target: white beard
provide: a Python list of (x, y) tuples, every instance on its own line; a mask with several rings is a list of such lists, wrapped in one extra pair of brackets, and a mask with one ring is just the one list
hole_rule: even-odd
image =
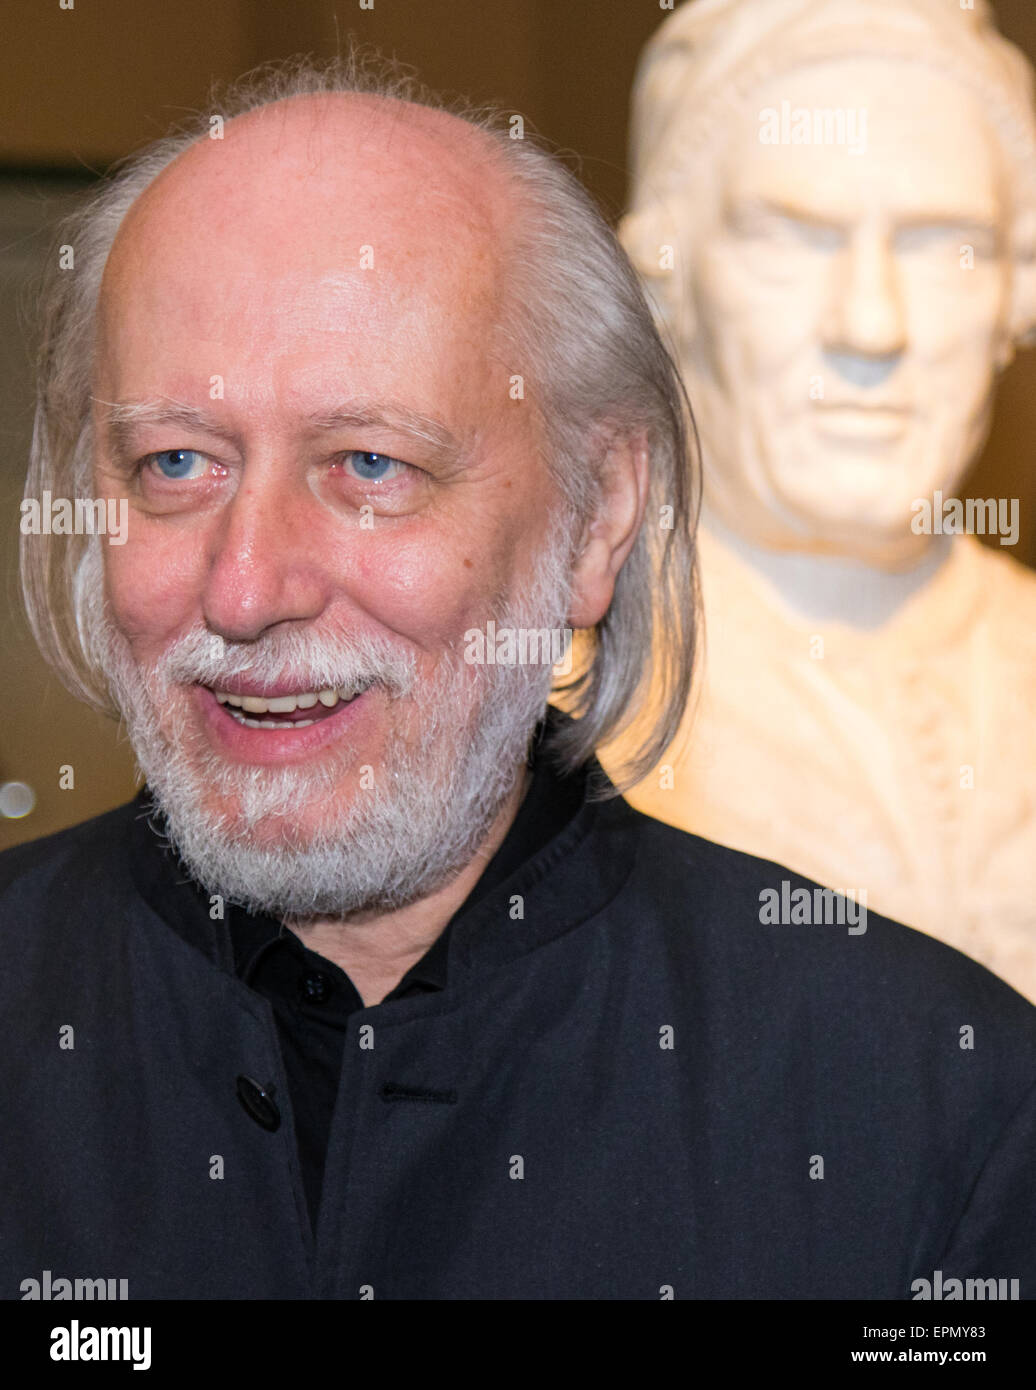
[[(412, 650), (385, 639), (303, 631), (271, 634), (252, 643), (227, 643), (200, 626), (176, 640), (151, 666), (139, 667), (105, 600), (99, 541), (85, 555), (77, 583), (77, 614), (86, 652), (105, 673), (166, 833), (191, 877), (207, 891), (253, 911), (293, 920), (391, 910), (430, 895), (470, 863), (523, 772), (532, 733), (546, 710), (553, 670), (548, 665), (466, 667), (457, 650), (445, 650), (430, 684), (417, 687)], [(346, 739), (311, 768), (243, 766), (222, 760), (188, 718), (187, 686), (196, 681), (214, 688), (243, 673), (270, 682), (295, 672), (310, 690), (377, 680), (376, 697), (387, 698), (390, 718), (383, 762), (369, 791), (359, 785), (359, 755)], [(536, 566), (533, 585), (494, 617), (498, 627), (560, 628), (565, 620), (572, 581), (568, 536), (559, 527)], [(292, 834), (291, 817), (322, 799), (327, 803), (313, 834)], [(344, 808), (330, 795), (348, 770), (352, 792)], [(223, 812), (206, 807), (216, 794), (229, 804)], [(416, 696), (393, 717), (395, 706), (412, 692)]]

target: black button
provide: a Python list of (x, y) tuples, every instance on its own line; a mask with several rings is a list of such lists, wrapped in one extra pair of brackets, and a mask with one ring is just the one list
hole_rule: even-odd
[(280, 1124), (280, 1113), (273, 1099), (274, 1089), (272, 1085), (262, 1086), (252, 1078), (240, 1074), (237, 1078), (237, 1094), (242, 1104), (251, 1117), (264, 1128), (270, 1131), (276, 1131)]
[(299, 989), (301, 998), (304, 1003), (319, 1005), (326, 1001), (332, 990), (332, 983), (326, 973), (315, 971), (303, 975), (300, 980)]

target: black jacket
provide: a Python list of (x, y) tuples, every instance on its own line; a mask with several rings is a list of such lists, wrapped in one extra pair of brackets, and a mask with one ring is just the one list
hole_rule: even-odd
[[(527, 862), (452, 920), (446, 989), (359, 1009), (350, 1016), (316, 1238), (311, 1235), (284, 1067), (270, 1003), (238, 978), (223, 923), (192, 943), (145, 902), (130, 870), (132, 806), (0, 856), (0, 1203), (0, 1297), (17, 1300), (30, 1279), (127, 1279), (130, 1298), (723, 1298), (910, 1298), (915, 1279), (1019, 1279), (1022, 1299), (1036, 1294), (1036, 1010), (983, 968), (924, 935), (870, 914), (863, 934), (835, 924), (773, 925), (759, 920), (763, 890), (810, 886), (786, 870), (660, 825), (619, 802), (589, 802)], [(242, 1076), (273, 1092), (282, 1122), (264, 1128), (260, 1096), (249, 1111), (238, 1097)]]

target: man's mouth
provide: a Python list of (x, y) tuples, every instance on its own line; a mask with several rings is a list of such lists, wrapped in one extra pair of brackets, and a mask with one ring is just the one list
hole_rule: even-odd
[(340, 707), (350, 703), (369, 688), (371, 681), (359, 685), (265, 696), (244, 695), (212, 687), (208, 687), (225, 712), (241, 725), (250, 728), (284, 730), (288, 728), (301, 729), (322, 721), (337, 712)]

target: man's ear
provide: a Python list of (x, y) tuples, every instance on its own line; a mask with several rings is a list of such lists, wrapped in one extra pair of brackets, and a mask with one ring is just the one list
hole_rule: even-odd
[(591, 628), (602, 619), (612, 602), (617, 575), (631, 552), (644, 519), (649, 483), (649, 452), (646, 433), (633, 436), (616, 436), (610, 441), (602, 467), (602, 480), (597, 510), (584, 527), (581, 551), (574, 567), (568, 622), (574, 628)]

